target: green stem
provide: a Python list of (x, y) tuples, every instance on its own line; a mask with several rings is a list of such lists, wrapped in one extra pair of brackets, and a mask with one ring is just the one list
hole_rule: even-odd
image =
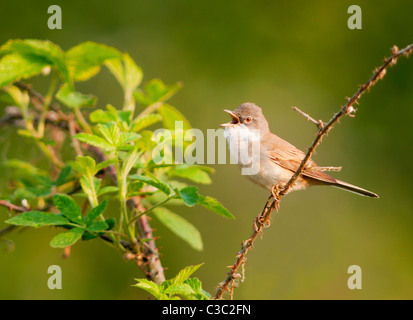
[[(90, 203), (92, 208), (96, 207), (99, 204), (92, 175), (88, 175), (90, 176), (84, 177), (89, 180), (90, 185), (92, 193), (93, 194), (89, 197), (89, 201)], [(111, 238), (112, 242), (116, 249), (117, 249), (121, 252), (125, 252), (127, 250), (120, 245), (120, 241), (119, 236), (117, 238), (115, 233), (110, 233), (109, 236)], [(99, 216), (102, 221), (106, 220), (102, 213)]]
[(86, 132), (91, 134), (92, 132), (92, 131), (89, 125), (85, 119), (79, 108), (75, 108), (74, 111), (76, 117), (82, 129)]
[(52, 80), (47, 93), (44, 99), (43, 107), (42, 110), (39, 121), (38, 127), (37, 134), (39, 138), (43, 138), (44, 136), (45, 123), (46, 115), (47, 113), (55, 91), (57, 86), (58, 80), (58, 75), (55, 71), (53, 74)]
[(43, 152), (50, 160), (54, 165), (61, 169), (62, 168), (66, 165), (58, 159), (55, 154), (54, 154), (50, 151), (48, 147), (43, 141), (39, 140), (37, 140), (37, 144), (38, 144), (40, 148)]
[(154, 205), (145, 211), (133, 217), (129, 223), (130, 224), (131, 224), (141, 217), (143, 215), (145, 215), (152, 211), (154, 209), (163, 205), (167, 202), (172, 199), (171, 197), (167, 197), (166, 199)]
[(117, 159), (116, 164), (117, 175), (117, 179), (119, 191), (119, 196), (121, 215), (121, 220), (122, 218), (119, 228), (119, 232), (122, 232), (123, 221), (124, 222), (126, 226), (128, 234), (132, 243), (136, 242), (135, 232), (134, 228), (135, 227), (130, 225), (127, 211), (126, 202), (127, 187), (126, 180), (126, 176), (124, 171), (122, 170), (119, 159)]

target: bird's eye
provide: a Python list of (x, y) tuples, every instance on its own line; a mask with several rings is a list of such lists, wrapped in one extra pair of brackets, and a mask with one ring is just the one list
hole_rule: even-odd
[(252, 120), (253, 119), (249, 116), (245, 118), (245, 122), (248, 123), (250, 123)]

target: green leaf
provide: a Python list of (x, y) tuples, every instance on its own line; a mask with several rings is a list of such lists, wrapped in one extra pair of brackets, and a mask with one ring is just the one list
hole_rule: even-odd
[(202, 285), (201, 281), (197, 278), (189, 278), (184, 281), (184, 283), (188, 284), (192, 289), (194, 292), (194, 297), (198, 300), (208, 300), (212, 297), (211, 296), (209, 293), (202, 289)]
[(93, 204), (92, 199), (94, 199), (96, 193), (99, 188), (100, 182), (101, 180), (97, 178), (93, 177), (93, 183), (92, 185), (92, 181), (88, 178), (84, 176), (83, 175), (80, 179), (80, 183), (83, 191), (85, 193), (89, 200), (91, 204)]
[(180, 190), (180, 194), (182, 199), (185, 203), (187, 206), (191, 207), (197, 204), (199, 199), (198, 188), (190, 186), (191, 187), (186, 187)]
[(131, 57), (126, 53), (123, 56), (122, 60), (111, 60), (106, 62), (106, 65), (108, 68), (118, 81), (124, 90), (125, 91), (132, 91), (136, 89), (139, 85), (142, 79), (143, 74), (141, 68), (137, 66)]
[(198, 204), (199, 204), (212, 211), (220, 215), (228, 218), (235, 219), (235, 216), (230, 213), (219, 201), (212, 197), (199, 195)]
[(125, 145), (126, 144), (132, 141), (138, 140), (140, 137), (140, 135), (136, 133), (132, 132), (122, 132), (120, 136), (119, 146)]
[(85, 231), (85, 229), (79, 227), (75, 227), (67, 232), (58, 234), (58, 235), (53, 238), (50, 243), (50, 246), (56, 248), (64, 248), (72, 245), (76, 243), (82, 236)]
[(84, 225), (84, 221), (81, 213), (81, 209), (71, 197), (65, 194), (55, 194), (53, 198), (53, 202), (54, 204), (65, 217), (74, 222), (81, 225)]
[(172, 176), (184, 178), (201, 184), (209, 184), (211, 183), (211, 179), (208, 174), (205, 170), (206, 167), (191, 165), (183, 164), (182, 164), (174, 166), (170, 171), (168, 171), (169, 176)]
[(145, 279), (135, 279), (138, 283), (133, 286), (135, 286), (144, 290), (148, 292), (154, 296), (156, 298), (160, 300), (166, 299), (168, 298), (167, 295), (163, 294), (161, 291), (161, 290), (160, 286), (149, 280)]
[(94, 159), (88, 156), (77, 156), (76, 161), (69, 161), (67, 162), (73, 169), (77, 171), (83, 175), (94, 175), (95, 171), (96, 163)]
[(102, 232), (109, 228), (108, 224), (106, 222), (102, 221), (97, 221), (91, 223), (86, 227), (87, 231), (94, 233)]
[(136, 64), (130, 56), (126, 53), (125, 53), (123, 58), (125, 73), (125, 88), (130, 91), (130, 93), (138, 87), (141, 82), (143, 75), (141, 68), (136, 65)]
[(180, 190), (180, 195), (185, 204), (191, 207), (197, 204), (201, 205), (210, 210), (222, 216), (233, 219), (235, 218), (219, 201), (214, 198), (207, 196), (203, 196), (198, 193), (198, 188), (190, 186), (191, 187), (186, 187)]
[(132, 123), (131, 131), (134, 132), (139, 132), (139, 131), (148, 127), (162, 120), (162, 117), (158, 114), (154, 114), (150, 113), (152, 114), (147, 114), (140, 117), (137, 117)]
[(116, 222), (115, 218), (109, 218), (104, 221), (106, 222), (108, 226), (107, 230), (112, 230), (116, 223)]
[(130, 179), (137, 180), (143, 182), (156, 188), (164, 193), (169, 196), (173, 191), (170, 186), (162, 182), (155, 178), (151, 178), (147, 176), (143, 176), (138, 174), (134, 174), (129, 176)]
[(100, 162), (95, 166), (94, 173), (96, 173), (105, 168), (109, 166), (117, 161), (114, 157), (113, 159), (110, 159)]
[(96, 147), (100, 148), (105, 151), (110, 152), (114, 151), (115, 149), (116, 148), (104, 139), (96, 135), (85, 133), (79, 133), (74, 136), (74, 137), (80, 141)]
[(178, 83), (171, 85), (166, 85), (159, 79), (154, 79), (146, 83), (144, 87), (144, 91), (140, 90), (136, 91), (134, 95), (136, 100), (143, 106), (148, 106), (153, 104), (157, 102), (164, 102), (172, 96), (182, 87), (182, 83)]
[(129, 127), (131, 122), (131, 116), (132, 112), (128, 111), (118, 110), (111, 105), (106, 106), (107, 111), (100, 109), (93, 111), (89, 116), (91, 121), (95, 123), (105, 124), (109, 122), (116, 122), (119, 127), (122, 131), (129, 131)]
[(105, 124), (101, 124), (97, 125), (98, 128), (101, 134), (107, 142), (111, 145), (116, 147), (119, 146), (120, 137), (121, 135), (120, 130), (117, 124), (113, 122), (109, 122)]
[(111, 121), (116, 122), (118, 119), (117, 115), (112, 113), (112, 112), (101, 110), (103, 109), (98, 109), (94, 111), (89, 115), (89, 117), (91, 122), (96, 123), (104, 123), (109, 122)]
[(63, 167), (58, 177), (55, 182), (56, 187), (57, 186), (60, 186), (67, 182), (71, 171), (71, 167), (67, 165), (68, 166)]
[(100, 203), (100, 204), (93, 208), (91, 210), (88, 214), (85, 221), (88, 226), (91, 223), (100, 215), (105, 211), (107, 204), (107, 200), (105, 200)]
[(169, 129), (174, 130), (175, 128), (175, 122), (178, 121), (182, 121), (183, 125), (183, 129), (186, 130), (191, 128), (191, 126), (189, 122), (184, 116), (184, 115), (175, 108), (171, 106), (166, 104), (162, 104), (162, 105), (158, 110), (158, 111), (162, 118), (163, 124), (166, 129)]
[(56, 94), (56, 98), (62, 103), (71, 108), (92, 107), (96, 104), (96, 97), (92, 95), (86, 95), (76, 91), (74, 91), (66, 84), (64, 84), (59, 90)]
[(169, 286), (163, 292), (163, 293), (168, 294), (173, 294), (190, 295), (195, 293), (193, 289), (187, 284), (183, 283), (178, 283), (180, 284), (173, 284)]
[(128, 184), (128, 189), (126, 198), (128, 199), (134, 196), (141, 194), (142, 191), (141, 190), (144, 185), (144, 183), (140, 181), (135, 181), (133, 182)]
[(175, 284), (179, 284), (184, 283), (184, 281), (188, 279), (191, 275), (203, 265), (203, 263), (201, 264), (195, 265), (191, 265), (186, 267), (180, 271), (179, 272), (175, 277), (171, 279), (171, 282)]
[(154, 214), (159, 220), (163, 224), (179, 237), (189, 244), (192, 248), (198, 251), (202, 251), (203, 245), (201, 235), (199, 231), (190, 223), (186, 220), (180, 216), (165, 208), (161, 207), (154, 209)]
[(73, 88), (72, 80), (67, 67), (64, 53), (59, 46), (47, 40), (38, 40), (29, 39), (25, 40), (10, 40), (0, 48), (0, 53), (11, 54), (18, 54), (29, 62), (39, 67), (39, 61), (43, 61), (47, 65), (54, 66), (60, 73), (64, 81), (68, 84), (70, 88)]
[(15, 225), (24, 226), (30, 226), (35, 228), (48, 225), (64, 225), (69, 223), (69, 220), (60, 215), (55, 214), (51, 213), (36, 211), (25, 212), (21, 213), (6, 221), (6, 223)]
[(47, 62), (47, 64), (56, 68), (59, 72), (63, 80), (72, 88), (72, 80), (70, 77), (65, 60), (64, 54), (62, 50), (56, 45), (49, 41), (37, 40), (28, 40), (12, 40), (7, 43), (2, 47), (2, 51), (7, 52), (12, 52), (17, 53), (24, 57), (34, 61), (41, 59)]
[(48, 66), (48, 62), (42, 59), (37, 57), (29, 58), (16, 53), (12, 53), (14, 54), (9, 54), (1, 58), (0, 63), (0, 88), (1, 88), (18, 80), (22, 79), (29, 78), (40, 73), (44, 68)]
[(100, 66), (110, 59), (118, 59), (122, 57), (122, 54), (117, 49), (98, 43), (87, 41), (89, 42), (84, 42), (72, 48), (66, 52), (66, 61), (72, 78), (76, 81), (85, 81), (97, 74), (100, 70)]

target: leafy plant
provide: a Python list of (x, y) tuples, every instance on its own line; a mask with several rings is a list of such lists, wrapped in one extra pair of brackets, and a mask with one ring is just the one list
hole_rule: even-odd
[(189, 266), (183, 269), (173, 278), (169, 280), (166, 280), (160, 284), (155, 283), (146, 279), (136, 279), (137, 283), (135, 286), (147, 291), (153, 295), (157, 300), (179, 300), (182, 298), (193, 300), (208, 300), (211, 296), (209, 293), (202, 289), (202, 282), (197, 278), (189, 278), (202, 264), (193, 266)]
[[(16, 116), (8, 122), (22, 126), (17, 133), (24, 139), (29, 139), (38, 146), (51, 165), (49, 170), (38, 168), (27, 159), (10, 159), (2, 164), (11, 169), (14, 187), (2, 198), (10, 202), (9, 208), (20, 208), (6, 223), (17, 226), (38, 228), (45, 226), (54, 226), (65, 231), (54, 237), (49, 244), (53, 247), (61, 248), (69, 247), (82, 240), (100, 238), (110, 243), (120, 254), (135, 259), (148, 279), (139, 279), (136, 286), (151, 292), (157, 299), (174, 299), (180, 297), (191, 299), (207, 299), (210, 295), (202, 290), (200, 280), (188, 277), (201, 265), (186, 267), (172, 280), (165, 280), (155, 245), (154, 237), (149, 226), (147, 216), (155, 217), (175, 234), (196, 250), (203, 250), (202, 236), (195, 226), (165, 205), (172, 203), (190, 207), (199, 205), (227, 218), (235, 218), (217, 199), (199, 194), (198, 188), (188, 183), (209, 184), (213, 170), (205, 166), (179, 163), (172, 150), (165, 148), (162, 153), (172, 162), (158, 163), (152, 156), (158, 140), (154, 128), (170, 129), (172, 137), (183, 134), (192, 127), (189, 122), (177, 109), (166, 102), (182, 87), (180, 83), (167, 85), (157, 78), (140, 87), (143, 77), (142, 71), (128, 54), (108, 46), (92, 42), (81, 43), (65, 52), (59, 46), (49, 41), (35, 40), (10, 40), (0, 48), (0, 98), (13, 106)], [(123, 92), (123, 105), (118, 108), (111, 105), (100, 106), (96, 95), (77, 91), (76, 84), (96, 76), (102, 67), (106, 67), (118, 82)], [(49, 88), (44, 96), (20, 80), (45, 75), (50, 79)], [(63, 133), (68, 141), (62, 146), (51, 133), (54, 129)], [(118, 212), (105, 212), (108, 202), (117, 202)], [(182, 124), (180, 131), (174, 130), (177, 120)], [(22, 201), (27, 205), (23, 208), (17, 205)]]

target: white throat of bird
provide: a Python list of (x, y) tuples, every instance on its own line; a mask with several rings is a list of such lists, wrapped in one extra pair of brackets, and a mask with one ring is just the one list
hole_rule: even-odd
[(259, 129), (250, 129), (244, 124), (240, 123), (235, 125), (225, 127), (224, 136), (227, 140), (231, 157), (231, 163), (236, 163), (240, 166), (242, 175), (253, 175), (258, 173), (260, 166), (260, 145), (261, 137)]

